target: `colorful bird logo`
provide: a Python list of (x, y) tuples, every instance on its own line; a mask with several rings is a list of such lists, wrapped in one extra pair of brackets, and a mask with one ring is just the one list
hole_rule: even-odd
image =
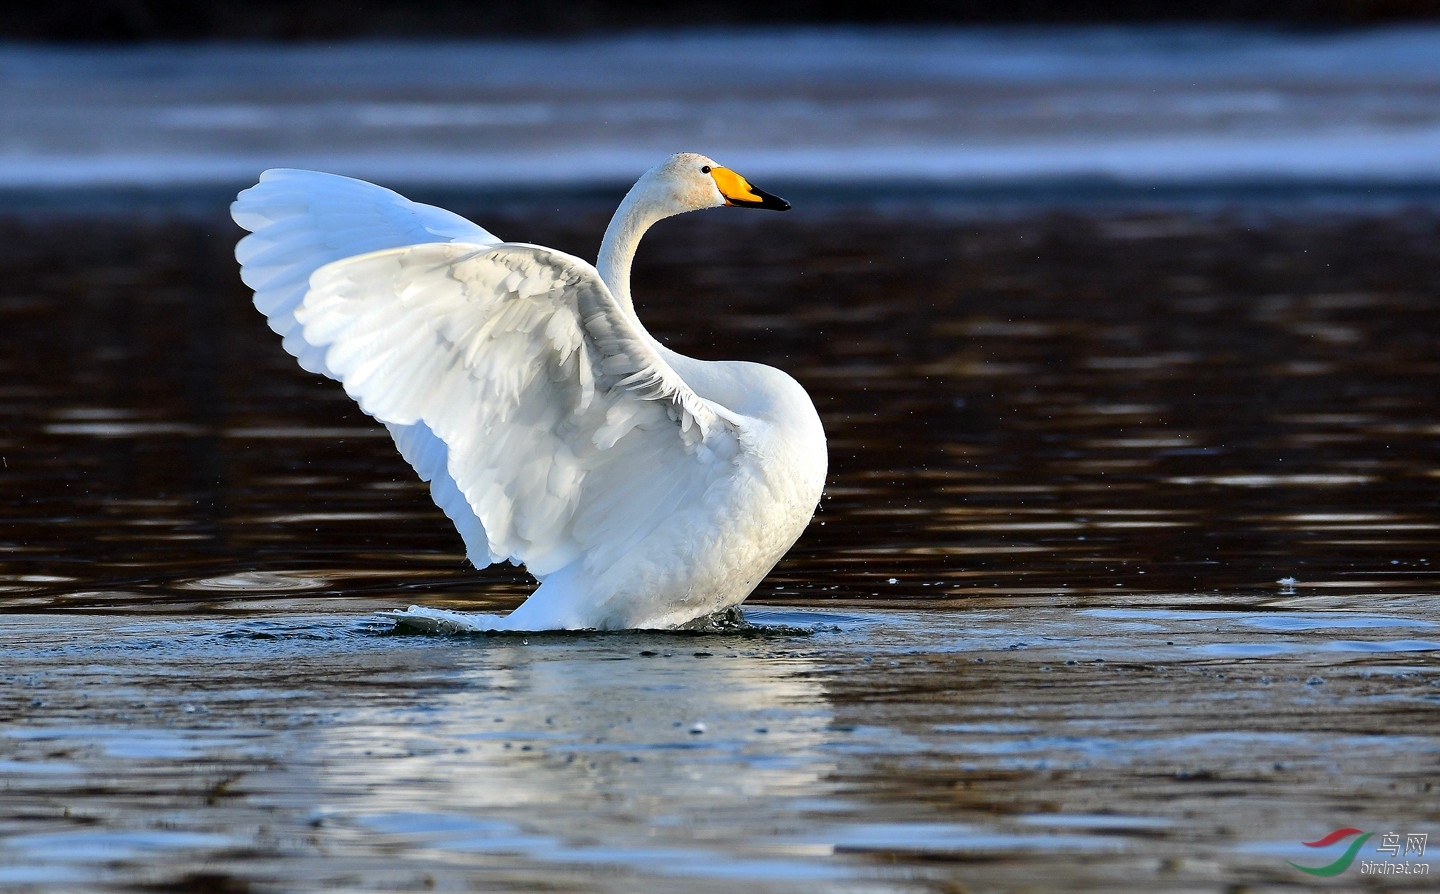
[(1323, 877), (1335, 876), (1346, 870), (1354, 860), (1360, 848), (1373, 833), (1366, 833), (1354, 828), (1341, 828), (1313, 842), (1302, 842), (1305, 846), (1319, 848), (1327, 847), (1352, 835), (1361, 836), (1354, 840), (1340, 857), (1330, 864), (1319, 867), (1306, 867), (1287, 860), (1286, 862), (1293, 867), (1311, 875)]

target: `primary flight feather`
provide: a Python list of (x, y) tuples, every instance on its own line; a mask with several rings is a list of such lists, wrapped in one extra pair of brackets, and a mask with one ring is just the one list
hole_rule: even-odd
[(661, 628), (675, 626), (739, 604), (800, 536), (818, 504), (827, 466), (825, 436), (813, 404), (799, 384), (779, 370), (749, 362), (696, 360), (668, 350), (649, 335), (636, 316), (629, 290), (630, 264), (640, 238), (653, 223), (681, 212), (725, 205), (785, 210), (789, 205), (701, 155), (682, 152), (644, 174), (623, 200), (605, 233), (597, 268), (573, 256), (539, 246), (503, 242), (464, 218), (362, 181), (309, 171), (269, 170), (231, 206), (235, 221), (250, 232), (235, 249), (243, 281), (255, 290), (255, 303), (303, 368), (339, 380), (364, 411), (383, 423), (461, 535), (472, 563), (522, 562), (541, 584), (518, 609), (506, 616), (415, 609), (399, 614), (403, 624), (432, 629), (516, 630)]

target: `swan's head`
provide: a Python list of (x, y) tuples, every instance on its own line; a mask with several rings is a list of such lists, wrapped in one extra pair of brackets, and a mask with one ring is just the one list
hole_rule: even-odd
[(673, 204), (676, 213), (707, 208), (726, 206), (785, 211), (792, 206), (785, 200), (756, 188), (742, 176), (704, 156), (694, 153), (678, 153), (647, 173), (644, 178), (662, 201)]

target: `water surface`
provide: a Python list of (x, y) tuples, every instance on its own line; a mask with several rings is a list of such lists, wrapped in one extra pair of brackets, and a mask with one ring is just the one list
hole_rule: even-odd
[[(1334, 857), (1299, 845), (1346, 825), (1377, 832), (1440, 833), (1433, 789), (1440, 752), (1440, 616), (1436, 575), (1440, 218), (1431, 207), (1228, 206), (1023, 208), (987, 215), (934, 203), (860, 207), (824, 202), (783, 216), (695, 215), (664, 224), (645, 244), (633, 283), (642, 316), (677, 351), (782, 365), (811, 390), (829, 433), (833, 473), (813, 526), (750, 600), (750, 620), (783, 629), (707, 636), (650, 634), (454, 638), (396, 635), (373, 612), (410, 604), (507, 610), (531, 587), (521, 570), (466, 568), (459, 540), (382, 433), (333, 385), (294, 369), (233, 275), (232, 229), (217, 210), (181, 220), (25, 214), (0, 221), (0, 657), (0, 886), (26, 890), (409, 890), (714, 891), (1194, 890), (1296, 888), (1309, 880), (1285, 861), (1317, 866)], [(602, 202), (564, 198), (495, 208), (461, 194), (448, 198), (504, 236), (593, 255), (605, 218)]]

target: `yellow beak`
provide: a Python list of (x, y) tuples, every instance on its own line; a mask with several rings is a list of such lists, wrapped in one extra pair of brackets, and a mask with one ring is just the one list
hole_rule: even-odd
[(743, 177), (730, 169), (716, 166), (711, 168), (710, 174), (715, 181), (720, 192), (729, 206), (757, 208), (783, 211), (791, 208), (790, 203), (753, 186)]

